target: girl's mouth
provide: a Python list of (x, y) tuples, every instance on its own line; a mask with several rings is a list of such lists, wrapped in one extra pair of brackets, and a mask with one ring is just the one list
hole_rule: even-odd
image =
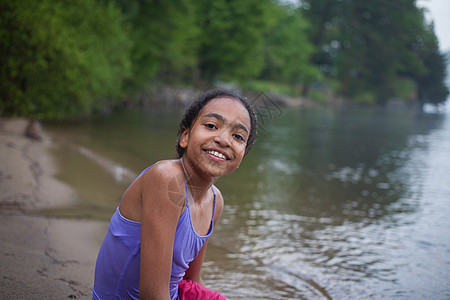
[(225, 155), (216, 151), (212, 150), (206, 150), (204, 151), (208, 154), (214, 159), (214, 158), (219, 159), (222, 161), (225, 160), (229, 160)]

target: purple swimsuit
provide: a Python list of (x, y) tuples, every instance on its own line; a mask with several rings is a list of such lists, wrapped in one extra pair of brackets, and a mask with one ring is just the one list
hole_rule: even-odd
[[(95, 277), (92, 299), (96, 300), (115, 299), (139, 299), (140, 263), (140, 228), (141, 223), (127, 219), (121, 215), (118, 207), (111, 219), (108, 231), (102, 245), (96, 262)], [(214, 199), (213, 213), (210, 226), (207, 235), (203, 236), (198, 235), (195, 231), (191, 219), (188, 196), (187, 183), (186, 186), (186, 207), (178, 222), (175, 235), (174, 244), (172, 265), (169, 289), (171, 300), (178, 299), (178, 284), (183, 279), (185, 272), (189, 267), (189, 263), (194, 259), (213, 231), (213, 224), (216, 202), (216, 194), (213, 187)], [(147, 171), (150, 167), (142, 172), (138, 178)]]

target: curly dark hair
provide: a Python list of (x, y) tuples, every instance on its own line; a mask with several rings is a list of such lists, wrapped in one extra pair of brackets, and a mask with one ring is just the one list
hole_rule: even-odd
[(190, 129), (198, 116), (207, 103), (213, 99), (222, 97), (235, 99), (241, 102), (248, 112), (250, 119), (250, 123), (251, 127), (245, 150), (244, 157), (249, 152), (253, 145), (255, 141), (257, 133), (257, 129), (258, 125), (257, 117), (252, 107), (248, 102), (246, 98), (240, 95), (236, 92), (232, 90), (220, 89), (214, 89), (203, 93), (193, 102), (187, 107), (182, 118), (178, 132), (177, 137), (176, 151), (179, 159), (185, 154), (185, 149), (179, 145), (181, 134), (184, 128)]

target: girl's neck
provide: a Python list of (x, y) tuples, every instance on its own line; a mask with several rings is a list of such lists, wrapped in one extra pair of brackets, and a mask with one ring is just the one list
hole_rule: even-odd
[(202, 176), (202, 174), (198, 174), (195, 169), (187, 162), (183, 160), (181, 156), (180, 161), (189, 191), (194, 199), (195, 202), (200, 201), (205, 198), (206, 195), (209, 191), (211, 187), (214, 183), (216, 179), (214, 178)]

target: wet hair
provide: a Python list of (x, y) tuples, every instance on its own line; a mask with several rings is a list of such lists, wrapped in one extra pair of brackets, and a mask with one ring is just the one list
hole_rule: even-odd
[(200, 113), (209, 101), (218, 98), (229, 98), (237, 100), (245, 107), (248, 112), (250, 119), (250, 124), (251, 126), (245, 150), (244, 157), (250, 151), (256, 139), (258, 122), (257, 121), (257, 117), (252, 107), (248, 102), (246, 98), (231, 90), (221, 89), (214, 89), (201, 94), (198, 98), (187, 107), (180, 123), (178, 132), (176, 150), (179, 159), (184, 155), (186, 149), (180, 146), (179, 142), (184, 128), (190, 129)]

